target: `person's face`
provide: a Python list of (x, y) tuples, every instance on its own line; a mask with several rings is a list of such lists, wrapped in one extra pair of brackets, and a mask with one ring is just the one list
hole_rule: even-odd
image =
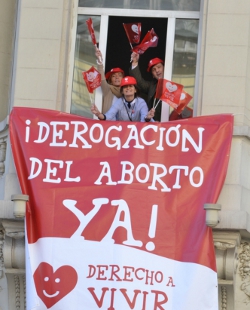
[(118, 86), (120, 86), (121, 81), (123, 77), (123, 74), (120, 72), (116, 72), (117, 73), (113, 73), (111, 76), (110, 81), (111, 85)]
[(125, 85), (124, 87), (123, 85), (122, 92), (122, 93), (124, 96), (126, 98), (131, 97), (129, 98), (134, 98), (136, 91), (136, 89), (134, 85)]
[(154, 65), (151, 70), (151, 72), (154, 78), (158, 80), (159, 79), (161, 78), (162, 79), (164, 75), (164, 67), (162, 63), (157, 63), (159, 64)]

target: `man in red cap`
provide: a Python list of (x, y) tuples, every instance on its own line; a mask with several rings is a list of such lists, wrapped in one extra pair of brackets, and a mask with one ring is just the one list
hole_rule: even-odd
[[(148, 108), (150, 111), (153, 107), (154, 100), (157, 86), (158, 79), (163, 78), (164, 78), (164, 61), (159, 58), (154, 58), (150, 60), (148, 64), (147, 71), (152, 73), (153, 79), (151, 82), (144, 80), (141, 74), (138, 64), (139, 58), (139, 54), (133, 52), (131, 56), (132, 64), (130, 70), (130, 75), (134, 76), (136, 78), (139, 89), (143, 92), (147, 94), (147, 100)], [(154, 120), (159, 121), (161, 121), (161, 110), (162, 102), (160, 101), (155, 110), (155, 113)]]

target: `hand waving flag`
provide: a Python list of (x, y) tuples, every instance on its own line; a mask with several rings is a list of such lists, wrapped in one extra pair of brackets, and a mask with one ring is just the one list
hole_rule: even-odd
[(158, 43), (158, 39), (159, 39), (153, 28), (149, 31), (148, 31), (146, 35), (140, 44), (136, 46), (132, 49), (132, 51), (138, 54), (142, 54), (150, 47), (156, 47)]

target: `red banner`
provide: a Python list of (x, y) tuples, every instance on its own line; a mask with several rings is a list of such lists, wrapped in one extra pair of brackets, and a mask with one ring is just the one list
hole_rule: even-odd
[(130, 44), (138, 44), (140, 42), (141, 30), (141, 23), (134, 23), (124, 24), (123, 22), (123, 26), (125, 30), (127, 36)]
[(216, 203), (224, 181), (228, 165), (233, 126), (233, 116), (228, 114), (199, 117), (174, 122), (156, 123), (97, 121), (57, 111), (17, 107), (13, 109), (10, 118), (10, 136), (14, 159), (22, 193), (29, 195), (26, 214), (27, 252), (27, 309), (129, 309), (142, 310), (161, 309), (186, 310), (187, 306), (194, 310), (218, 310), (218, 288), (212, 231), (205, 224), (204, 203)]
[(92, 20), (90, 17), (87, 21), (86, 19), (86, 23), (89, 31), (90, 37), (91, 35), (92, 43), (95, 45), (97, 45), (95, 34)]
[(101, 85), (101, 74), (92, 66), (88, 71), (82, 72), (83, 78), (84, 79), (89, 92), (89, 93), (93, 93), (94, 90)]
[(149, 31), (148, 31), (144, 38), (138, 46), (133, 47), (132, 51), (139, 54), (143, 54), (149, 47), (156, 47), (158, 44), (158, 37), (156, 33), (155, 33), (153, 28)]

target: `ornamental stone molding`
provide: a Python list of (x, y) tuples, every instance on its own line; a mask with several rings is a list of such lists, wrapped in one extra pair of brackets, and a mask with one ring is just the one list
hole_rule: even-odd
[(238, 266), (239, 251), (241, 236), (238, 231), (224, 231), (214, 230), (213, 233), (214, 244), (216, 257), (216, 262), (218, 279), (219, 289), (218, 287), (219, 299), (219, 304), (220, 310), (234, 310), (235, 298), (235, 290), (236, 274)]
[(8, 125), (9, 119), (8, 115), (7, 117), (4, 121), (0, 122), (0, 178), (5, 172), (5, 168), (6, 152), (7, 144), (9, 133), (9, 127)]
[(7, 277), (8, 285), (8, 295), (9, 293), (8, 302), (8, 309), (23, 310), (27, 309), (26, 308), (26, 284), (25, 275), (17, 274), (7, 274), (6, 277)]
[(5, 270), (5, 273), (13, 273), (15, 272), (19, 274), (25, 274), (25, 255), (24, 222), (15, 220), (2, 220), (2, 224), (4, 232), (3, 258)]
[(244, 302), (245, 304), (250, 306), (250, 242), (248, 242), (244, 240), (243, 239), (240, 245), (239, 262), (239, 271), (240, 277), (242, 282), (240, 286), (241, 291), (244, 292), (245, 296)]
[(218, 275), (219, 284), (230, 284), (234, 285), (235, 277), (238, 264), (238, 249), (240, 245), (241, 236), (239, 232), (229, 231), (222, 230), (224, 231), (214, 231), (213, 234), (215, 250), (216, 258), (217, 271)]
[(5, 172), (5, 168), (6, 152), (6, 143), (5, 139), (1, 138), (0, 139), (0, 176), (2, 176)]
[[(2, 230), (0, 230), (0, 280), (3, 276), (4, 262), (3, 258), (3, 254), (4, 238), (4, 234)], [(0, 289), (1, 291), (1, 287)]]

